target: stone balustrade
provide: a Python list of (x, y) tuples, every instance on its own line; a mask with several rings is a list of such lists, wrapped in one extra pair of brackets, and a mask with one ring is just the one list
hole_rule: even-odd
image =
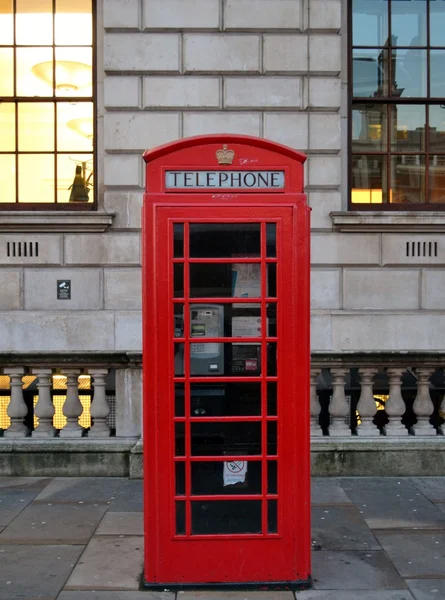
[(443, 371), (443, 359), (436, 355), (427, 356), (408, 354), (366, 355), (312, 355), (310, 380), (311, 388), (310, 399), (311, 439), (352, 437), (376, 439), (384, 437), (406, 439), (410, 436), (430, 437), (444, 434), (445, 406), (445, 379)]

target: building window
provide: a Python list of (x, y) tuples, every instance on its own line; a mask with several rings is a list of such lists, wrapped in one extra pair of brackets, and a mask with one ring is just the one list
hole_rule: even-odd
[(0, 0), (0, 210), (18, 209), (29, 210), (48, 209), (52, 210), (89, 209), (94, 207), (94, 144), (95, 122), (94, 96), (93, 15), (91, 0)]
[(350, 31), (352, 54), (350, 78), (350, 191), (351, 209), (423, 210), (444, 208), (445, 201), (445, 0), (352, 0)]

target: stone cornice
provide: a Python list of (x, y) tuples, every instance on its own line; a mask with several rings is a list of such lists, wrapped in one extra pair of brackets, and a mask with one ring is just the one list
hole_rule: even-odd
[(38, 211), (0, 211), (0, 232), (6, 233), (13, 232), (42, 232), (46, 233), (83, 232), (93, 232), (97, 233), (104, 232), (111, 226), (115, 213), (111, 213), (87, 211), (57, 211), (52, 212)]
[(351, 211), (349, 212), (331, 212), (330, 215), (335, 230), (343, 232), (376, 232), (426, 233), (445, 232), (445, 211), (396, 211), (392, 212), (376, 211)]

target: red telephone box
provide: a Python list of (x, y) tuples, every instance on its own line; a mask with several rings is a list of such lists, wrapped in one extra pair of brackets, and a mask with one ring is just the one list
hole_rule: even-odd
[(185, 139), (145, 152), (146, 188), (143, 211), (143, 316), (145, 559), (145, 587), (206, 587), (225, 584), (240, 586), (307, 586), (310, 580), (309, 398), (309, 211), (303, 191), (303, 154), (266, 140), (245, 136), (219, 134)]

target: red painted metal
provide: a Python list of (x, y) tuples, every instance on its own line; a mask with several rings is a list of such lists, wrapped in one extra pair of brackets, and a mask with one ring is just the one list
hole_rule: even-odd
[[(147, 181), (143, 212), (143, 326), (144, 514), (145, 551), (144, 574), (146, 583), (155, 585), (281, 583), (288, 584), (310, 581), (309, 401), (309, 211), (303, 189), (303, 154), (265, 140), (243, 136), (219, 134), (182, 140), (145, 153)], [(261, 334), (252, 340), (261, 346), (261, 374), (252, 376), (197, 376), (191, 374), (189, 350), (194, 338), (190, 337), (189, 304), (241, 304), (251, 302), (261, 306)], [(216, 190), (204, 191), (164, 190), (164, 173), (167, 168), (197, 170), (268, 170), (285, 170), (286, 187), (275, 191)], [(256, 258), (194, 258), (189, 255), (189, 228), (192, 223), (256, 223), (260, 225), (261, 253)], [(261, 273), (261, 292), (259, 298), (191, 298), (189, 292), (189, 264), (258, 263)], [(259, 415), (195, 417), (191, 413), (191, 383), (258, 383), (261, 387), (261, 410)], [(192, 504), (199, 501), (210, 504), (218, 501), (261, 502), (260, 531), (252, 533), (218, 534), (194, 534), (192, 528)], [(194, 465), (241, 460), (261, 466), (261, 490), (244, 495), (233, 488), (230, 494), (192, 494), (191, 472)], [(192, 455), (192, 426), (201, 423), (258, 425), (261, 429), (260, 454)], [(176, 222), (184, 225), (184, 252), (181, 258), (173, 257), (173, 226)], [(184, 297), (173, 297), (173, 264), (183, 264)], [(218, 166), (214, 153), (224, 144), (236, 152), (233, 166)], [(266, 270), (268, 263), (277, 265), (277, 288), (275, 297), (267, 297)], [(266, 223), (276, 223), (276, 257), (268, 257), (266, 250)], [(276, 416), (267, 414), (267, 385), (275, 381), (278, 387)], [(266, 305), (275, 305), (277, 309), (277, 335), (268, 336), (266, 324)], [(183, 374), (174, 375), (174, 343), (182, 343), (185, 349)], [(269, 375), (266, 371), (268, 343), (277, 345), (277, 373)], [(174, 305), (184, 306), (184, 333), (174, 338)], [(184, 415), (175, 416), (174, 383), (184, 385)], [(268, 471), (271, 460), (278, 462), (278, 486), (272, 494), (268, 487)], [(278, 503), (277, 531), (268, 533), (268, 518), (272, 500)], [(184, 451), (175, 456), (175, 426), (184, 427)], [(175, 488), (175, 465), (183, 465), (185, 485), (182, 493)], [(277, 424), (277, 447), (268, 454), (268, 426)], [(183, 530), (177, 531), (176, 503), (181, 503), (185, 513)], [(244, 337), (208, 337), (205, 342), (246, 342)]]

